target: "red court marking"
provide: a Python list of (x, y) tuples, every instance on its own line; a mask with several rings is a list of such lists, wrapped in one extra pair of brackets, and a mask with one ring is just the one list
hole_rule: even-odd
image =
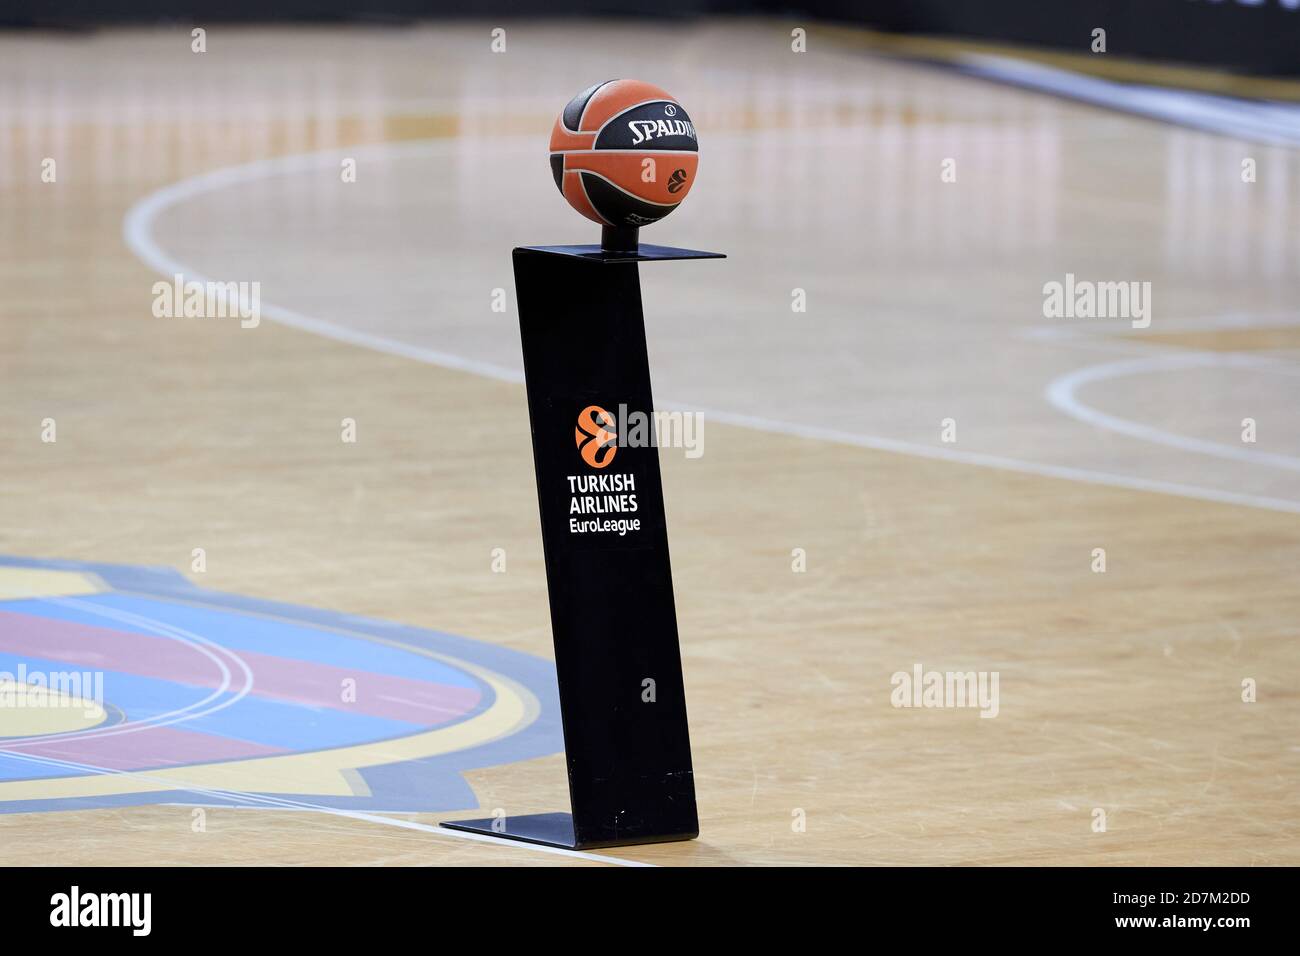
[[(460, 717), (480, 703), (480, 690), (369, 672), (294, 659), (226, 649), (246, 663), (255, 676), (251, 696), (316, 708), (323, 708), (405, 722), (420, 726), (438, 725)], [(219, 688), (224, 684), (220, 670), (213, 661), (191, 647), (173, 639), (0, 610), (0, 650), (27, 657), (51, 660), (84, 669), (115, 671), (202, 688)], [(343, 701), (344, 680), (356, 681), (355, 702)]]

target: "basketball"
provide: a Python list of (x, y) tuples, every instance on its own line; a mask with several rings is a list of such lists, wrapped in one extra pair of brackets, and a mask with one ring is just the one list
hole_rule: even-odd
[(687, 113), (674, 97), (659, 87), (638, 80), (622, 79), (597, 83), (574, 97), (556, 120), (550, 143), (550, 161), (555, 183), (571, 206), (584, 216), (602, 225), (620, 228), (644, 226), (664, 218), (680, 204), (694, 183), (698, 161), (696, 130)]

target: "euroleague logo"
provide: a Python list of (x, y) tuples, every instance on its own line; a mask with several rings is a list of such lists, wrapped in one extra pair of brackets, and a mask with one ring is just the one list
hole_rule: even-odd
[(604, 468), (611, 463), (617, 451), (617, 433), (614, 429), (616, 423), (614, 417), (605, 409), (597, 405), (589, 405), (579, 413), (575, 430), (575, 442), (584, 461), (593, 468)]

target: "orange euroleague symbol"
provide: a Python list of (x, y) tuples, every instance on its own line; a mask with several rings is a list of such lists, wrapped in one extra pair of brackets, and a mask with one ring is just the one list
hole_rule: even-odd
[(575, 431), (575, 442), (585, 462), (593, 468), (603, 468), (610, 464), (617, 450), (617, 433), (614, 429), (615, 419), (608, 411), (598, 405), (590, 405), (583, 409), (579, 414)]

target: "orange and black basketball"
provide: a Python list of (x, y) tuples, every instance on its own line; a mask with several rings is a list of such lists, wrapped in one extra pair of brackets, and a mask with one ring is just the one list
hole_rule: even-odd
[(694, 182), (698, 161), (696, 131), (684, 108), (665, 90), (643, 81), (622, 79), (597, 83), (571, 100), (555, 123), (550, 143), (550, 162), (557, 187), (576, 210), (597, 223), (620, 228), (642, 226), (664, 218), (682, 201)]

